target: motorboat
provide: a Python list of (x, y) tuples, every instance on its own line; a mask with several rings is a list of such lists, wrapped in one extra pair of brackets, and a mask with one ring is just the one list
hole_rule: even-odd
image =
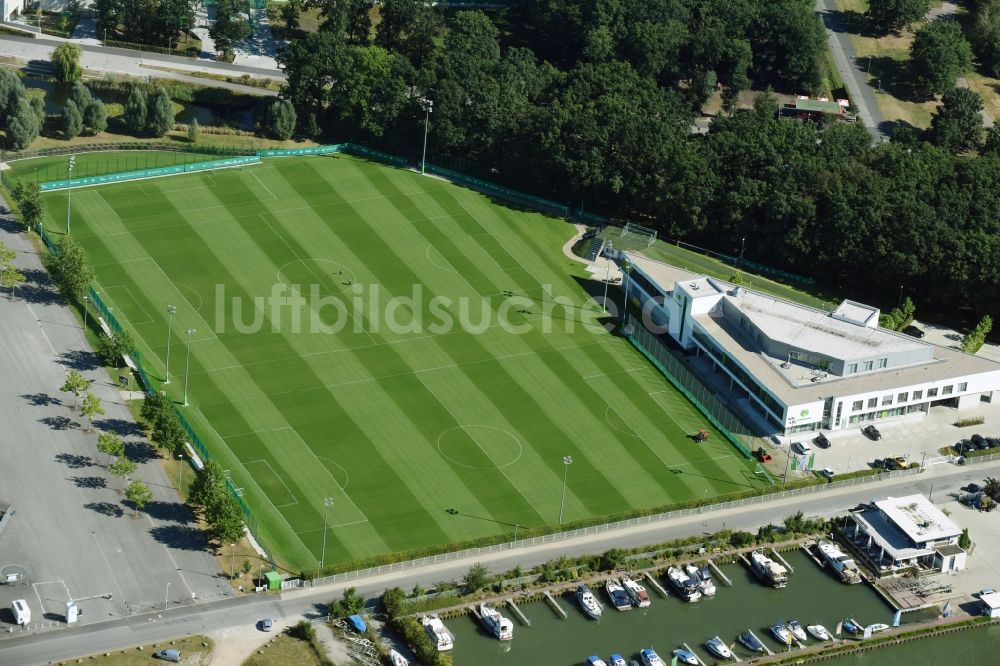
[(787, 627), (794, 637), (796, 639), (801, 642), (805, 642), (807, 639), (807, 635), (801, 624), (797, 620), (791, 619), (787, 621)]
[(390, 649), (389, 655), (392, 666), (409, 666), (409, 661), (404, 657), (400, 653), (394, 649)]
[(608, 666), (604, 660), (598, 656), (592, 655), (587, 658), (584, 662), (585, 666)]
[(793, 641), (793, 636), (790, 630), (783, 624), (778, 623), (771, 626), (770, 630), (776, 639), (781, 643), (787, 645), (791, 645)]
[(730, 659), (733, 657), (733, 653), (725, 642), (718, 636), (710, 639), (705, 643), (707, 650), (720, 659)]
[(489, 604), (484, 603), (480, 605), (479, 611), (482, 623), (496, 638), (502, 641), (512, 639), (513, 631), (513, 626), (512, 622)]
[(587, 585), (584, 584), (579, 586), (576, 593), (576, 597), (584, 613), (593, 619), (599, 619), (603, 611), (602, 607)]
[(684, 568), (689, 577), (697, 582), (699, 590), (706, 597), (714, 596), (717, 591), (709, 571), (707, 567), (699, 567), (689, 564)]
[(650, 598), (647, 592), (643, 586), (628, 576), (622, 576), (621, 581), (622, 585), (634, 605), (640, 608), (647, 608), (650, 604)]
[(882, 623), (876, 623), (866, 627), (866, 630), (871, 630), (872, 633), (877, 633), (888, 630), (890, 628), (889, 625)]
[(627, 666), (627, 662), (621, 655), (617, 653), (613, 653), (610, 657), (609, 662), (609, 666)]
[(608, 597), (613, 607), (619, 611), (627, 611), (632, 609), (632, 602), (621, 583), (616, 578), (611, 578), (606, 581), (605, 588)]
[(751, 551), (749, 560), (754, 571), (762, 581), (771, 586), (777, 588), (782, 588), (786, 586), (787, 582), (787, 569), (770, 558), (765, 555), (760, 550)]
[(640, 660), (644, 666), (666, 666), (665, 662), (662, 660), (652, 648), (645, 648), (640, 651)]
[(438, 616), (434, 615), (426, 616), (421, 619), (422, 624), (426, 632), (438, 651), (448, 651), (453, 649), (454, 645), (454, 637), (448, 630)]
[(842, 621), (842, 628), (849, 633), (854, 634), (861, 634), (864, 630), (862, 626), (855, 620), (851, 618), (848, 618)]
[(672, 656), (676, 658), (678, 662), (695, 666), (699, 666), (700, 662), (694, 653), (684, 648), (679, 648), (673, 651)]
[(682, 598), (689, 602), (697, 601), (702, 595), (698, 588), (697, 582), (693, 580), (680, 568), (675, 566), (668, 567), (667, 577), (671, 585), (678, 593)]
[(808, 625), (806, 628), (809, 634), (815, 638), (822, 641), (827, 641), (832, 640), (832, 636), (823, 625), (815, 624), (817, 625)]
[(352, 614), (347, 619), (348, 624), (359, 634), (365, 634), (367, 631), (367, 626), (363, 617), (357, 614)]
[(837, 574), (841, 581), (847, 584), (856, 584), (862, 581), (861, 573), (853, 559), (844, 553), (840, 546), (830, 541), (820, 541), (817, 547), (825, 563)]
[(752, 631), (748, 629), (748, 630), (739, 634), (738, 641), (749, 650), (755, 652), (765, 652), (765, 647), (761, 641), (754, 635)]

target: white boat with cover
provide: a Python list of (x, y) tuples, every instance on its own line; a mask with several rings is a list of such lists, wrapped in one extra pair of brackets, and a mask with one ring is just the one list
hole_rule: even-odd
[(513, 631), (513, 626), (512, 622), (489, 604), (483, 603), (479, 609), (481, 619), (484, 626), (498, 639), (502, 641), (512, 639)]
[(601, 617), (603, 610), (600, 604), (587, 585), (579, 585), (576, 594), (577, 600), (585, 614), (594, 619), (598, 619)]
[(770, 558), (760, 551), (756, 550), (750, 553), (750, 562), (756, 574), (766, 583), (776, 588), (782, 588), (786, 586), (787, 582), (787, 569)]
[(805, 642), (807, 638), (806, 632), (798, 621), (794, 619), (787, 620), (787, 626), (789, 630), (796, 639), (801, 642)]
[(679, 567), (675, 566), (668, 567), (667, 577), (671, 585), (683, 599), (689, 602), (694, 602), (701, 598), (701, 593), (698, 588), (697, 582), (693, 580)]
[(712, 579), (707, 567), (697, 567), (691, 564), (687, 564), (685, 569), (689, 577), (697, 581), (699, 589), (705, 597), (715, 596), (717, 590)]
[(623, 587), (635, 606), (641, 608), (645, 608), (651, 605), (650, 598), (645, 588), (640, 584), (628, 576), (623, 576), (621, 582)]
[(841, 549), (839, 545), (830, 541), (821, 541), (817, 547), (825, 563), (837, 574), (841, 581), (847, 584), (856, 584), (862, 581), (861, 573), (855, 562)]
[(389, 655), (392, 666), (409, 666), (409, 661), (404, 657), (400, 653), (394, 649), (390, 649)]
[(605, 587), (606, 592), (611, 603), (614, 608), (619, 611), (627, 611), (632, 609), (632, 602), (621, 583), (616, 578), (611, 578), (606, 581)]
[(828, 630), (822, 625), (817, 624), (815, 625), (808, 625), (806, 628), (809, 634), (815, 638), (822, 641), (827, 641), (832, 640), (832, 637)]
[(793, 635), (785, 625), (780, 623), (771, 626), (770, 629), (775, 638), (781, 643), (787, 645), (791, 645), (793, 641)]
[(435, 645), (438, 651), (448, 651), (453, 649), (454, 645), (454, 637), (448, 630), (438, 616), (432, 615), (423, 617), (421, 621), (427, 634)]
[(715, 656), (721, 659), (730, 659), (733, 657), (733, 653), (725, 642), (718, 636), (706, 641), (706, 648)]

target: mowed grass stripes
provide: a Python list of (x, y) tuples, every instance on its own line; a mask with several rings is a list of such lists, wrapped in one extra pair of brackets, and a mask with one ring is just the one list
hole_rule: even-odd
[[(312, 570), (321, 553), (325, 517), (327, 564), (513, 533), (514, 528), (553, 525), (559, 520), (565, 456), (572, 456), (564, 512), (565, 523), (740, 491), (758, 483), (750, 466), (714, 431), (708, 443), (696, 445), (689, 436), (707, 423), (627, 342), (608, 333), (581, 285), (586, 273), (559, 250), (574, 231), (566, 222), (503, 206), (480, 194), (413, 173), (340, 156), (269, 161), (260, 166), (75, 190), (72, 228), (96, 267), (99, 293), (136, 335), (147, 371), (163, 381), (167, 339), (167, 305), (174, 305), (169, 393), (181, 388), (190, 338), (190, 405), (183, 411), (240, 488), (258, 520), (260, 536), (287, 568)], [(65, 215), (65, 192), (47, 194), (51, 230), (56, 234)]]

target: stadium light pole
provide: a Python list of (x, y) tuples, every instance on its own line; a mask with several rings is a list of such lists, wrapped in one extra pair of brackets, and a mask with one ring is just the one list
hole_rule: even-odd
[(72, 187), (72, 172), (75, 165), (75, 155), (71, 155), (68, 159), (67, 165), (69, 185), (67, 191), (67, 217), (66, 221), (67, 235), (71, 234), (70, 233), (71, 199)]
[(425, 173), (426, 158), (429, 123), (429, 115), (433, 110), (433, 101), (428, 99), (424, 99), (425, 121), (425, 128), (421, 168), (421, 174)]
[(165, 372), (165, 377), (164, 384), (170, 384), (169, 373), (170, 345), (171, 341), (171, 330), (172, 316), (176, 313), (177, 309), (174, 305), (167, 305), (166, 310), (168, 314), (167, 341), (166, 351)]
[[(604, 314), (608, 314), (607, 303), (607, 299), (608, 285), (610, 278), (610, 266), (612, 261), (609, 257), (608, 260), (604, 290), (604, 294), (602, 303), (604, 312)], [(613, 246), (609, 241), (608, 246), (608, 255), (613, 251)]]
[(327, 536), (327, 526), (328, 508), (333, 505), (333, 499), (329, 497), (325, 497), (323, 500), (324, 510), (324, 519), (323, 542), (321, 554), (321, 559), (319, 563), (319, 568), (317, 572), (317, 578), (319, 578), (319, 574), (325, 563), (325, 552)]
[(560, 505), (559, 524), (560, 526), (563, 521), (564, 508), (567, 484), (568, 476), (568, 467), (572, 464), (573, 460), (571, 456), (564, 456), (563, 460), (564, 468), (564, 479), (561, 503)]
[(188, 384), (190, 361), (190, 352), (191, 336), (198, 331), (192, 328), (185, 331), (187, 336), (186, 351), (186, 361), (184, 382), (183, 405), (188, 407)]
[(621, 320), (625, 321), (627, 314), (627, 309), (629, 286), (629, 281), (628, 274), (630, 273), (631, 267), (627, 254), (623, 262), (623, 282), (625, 283), (624, 300), (621, 316)]

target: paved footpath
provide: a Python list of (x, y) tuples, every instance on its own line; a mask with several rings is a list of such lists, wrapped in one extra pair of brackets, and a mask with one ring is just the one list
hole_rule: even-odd
[[(80, 602), (82, 625), (166, 604), (192, 606), (192, 594), (203, 600), (232, 593), (189, 509), (181, 503), (158, 460), (159, 453), (147, 441), (84, 337), (80, 325), (51, 285), (38, 255), (0, 201), (0, 240), (17, 252), (15, 264), (28, 278), (12, 303), (7, 292), (0, 296), (0, 461), (0, 496), (17, 510), (0, 537), (0, 568), (13, 567), (26, 574), (26, 585), (0, 586), (0, 608), (7, 608), (13, 598), (26, 598), (33, 611), (33, 632), (62, 622), (66, 601), (111, 593), (111, 600), (97, 598)], [(107, 473), (105, 456), (96, 451), (97, 434), (73, 406), (73, 396), (58, 391), (70, 369), (76, 369), (93, 382), (91, 391), (101, 399), (106, 414), (94, 420), (96, 428), (119, 433), (138, 468), (131, 478), (139, 478), (150, 487), (154, 499), (137, 518), (120, 493), (122, 480)], [(0, 637), (13, 628), (7, 615), (0, 614)], [(16, 663), (0, 658), (0, 664)]]
[(931, 493), (936, 498), (987, 475), (996, 475), (1000, 469), (1000, 461), (962, 467), (944, 464), (934, 466), (922, 474), (836, 489), (814, 494), (788, 497), (768, 503), (707, 512), (662, 523), (634, 527), (552, 543), (443, 562), (418, 568), (283, 593), (279, 598), (268, 595), (250, 595), (194, 607), (106, 622), (77, 628), (55, 630), (35, 636), (28, 635), (0, 641), (0, 664), (23, 665), (37, 664), (193, 634), (209, 634), (253, 626), (260, 617), (271, 617), (281, 622), (326, 615), (325, 604), (351, 586), (368, 597), (378, 596), (386, 587), (397, 586), (408, 589), (419, 583), (426, 588), (441, 580), (458, 580), (475, 562), (482, 562), (494, 571), (507, 570), (518, 564), (529, 567), (559, 556), (601, 552), (609, 548), (639, 546), (724, 528), (754, 530), (761, 525), (776, 522), (796, 511), (813, 516), (841, 513), (861, 502), (884, 496), (918, 492)]

